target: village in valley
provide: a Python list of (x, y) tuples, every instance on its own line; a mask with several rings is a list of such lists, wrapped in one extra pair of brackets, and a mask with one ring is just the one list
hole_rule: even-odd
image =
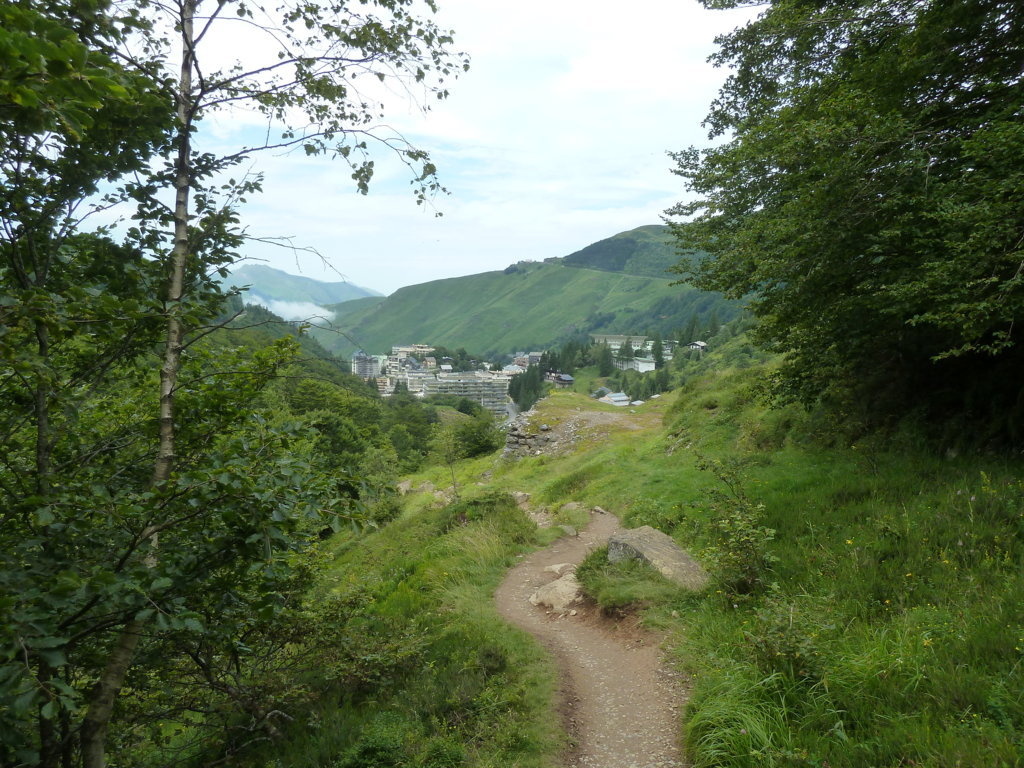
[[(351, 370), (353, 374), (375, 384), (381, 396), (388, 397), (398, 389), (404, 389), (416, 396), (451, 395), (469, 399), (502, 420), (515, 415), (515, 406), (509, 395), (509, 386), (513, 377), (527, 372), (531, 366), (541, 366), (546, 356), (541, 352), (519, 352), (513, 355), (511, 362), (505, 365), (474, 360), (463, 361), (458, 367), (452, 357), (435, 354), (439, 348), (427, 344), (393, 345), (389, 355), (371, 355), (359, 350), (351, 356)], [(675, 340), (652, 339), (644, 335), (590, 334), (590, 343), (596, 346), (606, 345), (616, 369), (648, 373), (669, 361), (680, 346)], [(589, 394), (597, 400), (616, 406), (640, 405), (643, 401), (633, 400), (624, 392), (613, 392), (605, 386)], [(571, 374), (556, 370), (541, 370), (544, 380), (556, 388), (571, 389), (577, 383)], [(693, 341), (681, 348), (693, 352), (701, 353), (708, 347), (705, 341)]]

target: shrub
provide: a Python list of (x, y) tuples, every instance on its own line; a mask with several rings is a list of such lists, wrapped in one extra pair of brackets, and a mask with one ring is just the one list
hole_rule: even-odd
[(670, 600), (679, 594), (679, 587), (666, 579), (647, 563), (633, 559), (611, 564), (607, 558), (608, 548), (604, 546), (592, 551), (577, 568), (576, 574), (586, 594), (592, 598), (606, 615), (623, 615), (631, 608)]
[(462, 745), (450, 736), (432, 739), (419, 763), (422, 768), (457, 768), (465, 764), (465, 751)]
[(342, 757), (334, 762), (332, 768), (405, 768), (412, 765), (406, 746), (410, 734), (409, 725), (396, 714), (386, 713), (379, 716), (361, 735), (359, 741), (345, 752)]
[(724, 588), (733, 594), (748, 594), (759, 590), (767, 584), (766, 579), (776, 558), (769, 552), (768, 547), (775, 537), (775, 530), (762, 525), (765, 513), (764, 505), (750, 499), (743, 490), (738, 460), (721, 460), (698, 457), (698, 469), (712, 472), (723, 483), (724, 489), (709, 489), (707, 493), (711, 515), (707, 528), (711, 547), (706, 554), (711, 565), (711, 572)]

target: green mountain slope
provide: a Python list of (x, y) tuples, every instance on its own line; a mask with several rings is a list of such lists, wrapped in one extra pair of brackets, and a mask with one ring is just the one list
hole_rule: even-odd
[[(346, 304), (342, 315), (335, 318), (337, 332), (318, 332), (318, 339), (331, 351), (346, 355), (358, 347), (372, 353), (385, 353), (393, 344), (428, 343), (464, 348), (488, 355), (548, 347), (575, 334), (595, 332), (626, 333), (661, 332), (664, 336), (685, 325), (694, 313), (702, 320), (714, 313), (724, 322), (737, 314), (738, 305), (717, 295), (670, 283), (671, 278), (631, 274), (625, 270), (653, 270), (658, 258), (667, 263), (668, 255), (651, 245), (663, 239), (663, 227), (645, 227), (610, 239), (613, 245), (594, 249), (600, 254), (622, 246), (632, 254), (628, 258), (613, 260), (574, 255), (574, 268), (568, 268), (568, 259), (552, 259), (542, 264), (522, 262), (504, 271), (441, 280), (403, 288), (381, 301), (363, 300), (358, 307)], [(587, 268), (592, 263), (617, 266), (616, 270)]]
[(386, 297), (382, 296), (365, 296), (367, 297), (356, 298), (335, 304), (328, 304), (324, 308), (333, 313), (336, 321), (341, 320), (351, 314), (359, 312), (364, 312), (372, 308), (385, 301)]
[(565, 257), (563, 261), (565, 266), (586, 268), (654, 277), (669, 277), (667, 270), (681, 259), (669, 234), (668, 227), (661, 225), (649, 225), (621, 233), (593, 244)]
[(255, 264), (247, 264), (236, 270), (225, 280), (225, 284), (239, 287), (250, 286), (248, 292), (250, 296), (258, 296), (271, 301), (294, 302), (307, 302), (322, 306), (339, 303), (371, 296), (380, 296), (377, 292), (344, 281), (325, 283), (306, 277), (294, 275), (263, 265)]

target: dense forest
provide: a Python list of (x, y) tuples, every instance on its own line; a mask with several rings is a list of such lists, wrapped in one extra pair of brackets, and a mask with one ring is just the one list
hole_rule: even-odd
[(1024, 206), (1022, 49), (1024, 45), (1024, 16), (1018, 3), (982, 0), (961, 3), (845, 0), (811, 7), (798, 2), (774, 2), (758, 19), (724, 39), (715, 60), (733, 71), (706, 119), (712, 135), (731, 138), (713, 149), (692, 148), (675, 154), (676, 168), (695, 198), (670, 210), (680, 243), (712, 255), (677, 267), (703, 287), (750, 298), (759, 343), (785, 356), (775, 393), (810, 404), (824, 398), (878, 426), (915, 413), (938, 440), (973, 439), (984, 445), (1019, 445), (1024, 434), (1024, 395), (1017, 372), (1024, 366), (1017, 323), (1024, 298)]

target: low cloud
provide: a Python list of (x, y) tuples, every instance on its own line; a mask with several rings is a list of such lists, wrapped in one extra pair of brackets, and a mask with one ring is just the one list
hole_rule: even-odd
[(247, 303), (263, 306), (283, 319), (291, 321), (315, 320), (334, 319), (334, 314), (325, 308), (310, 302), (288, 301), (268, 299), (258, 294), (249, 293), (244, 297)]

